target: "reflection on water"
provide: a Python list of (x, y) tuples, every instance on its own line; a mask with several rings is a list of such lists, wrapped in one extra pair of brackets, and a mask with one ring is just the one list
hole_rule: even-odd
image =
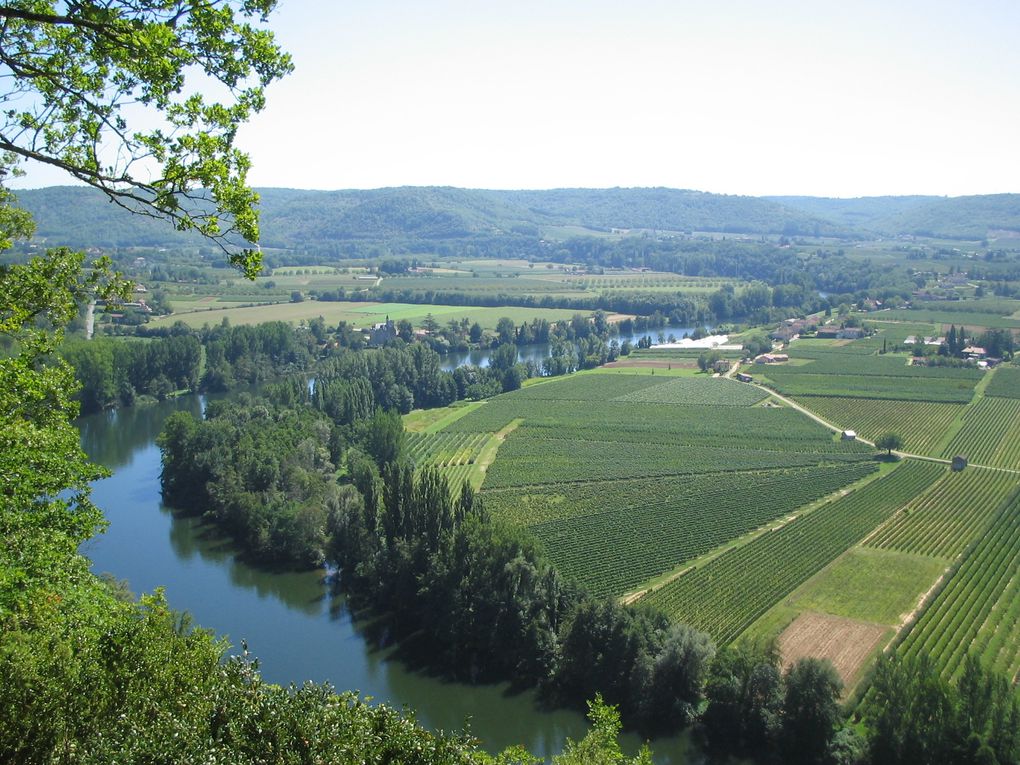
[[(443, 370), (451, 371), (460, 366), (467, 365), (488, 367), (491, 350), (472, 350), (461, 352), (449, 352), (443, 356), (441, 366)], [(609, 339), (622, 343), (627, 340), (635, 346), (642, 337), (649, 336), (655, 341), (660, 333), (666, 336), (674, 335), (678, 338), (695, 330), (691, 327), (667, 326), (624, 335), (619, 335)], [(540, 366), (549, 355), (551, 346), (547, 343), (538, 343), (522, 346), (518, 350), (518, 361), (523, 362), (533, 361)]]
[[(483, 740), (491, 752), (517, 743), (546, 758), (561, 750), (565, 737), (582, 738), (587, 727), (581, 714), (565, 710), (540, 712), (532, 692), (509, 695), (505, 685), (475, 687), (444, 682), (409, 670), (385, 649), (375, 651), (366, 636), (370, 621), (354, 622), (343, 598), (332, 594), (324, 582), (325, 571), (276, 573), (254, 568), (239, 560), (231, 546), (200, 520), (163, 507), (159, 488), (160, 456), (154, 441), (166, 417), (176, 411), (201, 412), (201, 398), (188, 396), (161, 403), (97, 414), (79, 420), (83, 448), (93, 459), (113, 469), (113, 476), (95, 484), (93, 498), (110, 521), (107, 532), (83, 546), (97, 572), (107, 571), (128, 582), (134, 593), (149, 592), (164, 585), (170, 605), (192, 613), (196, 623), (226, 636), (237, 647), (245, 639), (268, 681), (284, 684), (327, 680), (337, 688), (355, 690), (396, 707), (413, 706), (421, 723), (434, 729), (459, 730), (469, 718), (471, 732)], [(686, 738), (655, 742), (657, 763), (689, 763), (699, 761), (688, 753), (690, 742)], [(624, 748), (633, 753), (641, 743), (635, 736), (626, 736)]]

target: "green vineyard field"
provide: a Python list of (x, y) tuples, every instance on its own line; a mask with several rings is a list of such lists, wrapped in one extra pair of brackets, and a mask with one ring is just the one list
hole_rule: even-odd
[(1020, 470), (1020, 399), (984, 397), (968, 407), (963, 416), (963, 426), (944, 451), (943, 456), (948, 458), (958, 454), (965, 456), (971, 463), (1015, 470)]
[(973, 390), (977, 382), (975, 378), (923, 375), (884, 375), (834, 371), (818, 373), (815, 365), (818, 361), (800, 366), (771, 366), (763, 372), (779, 392), (793, 396), (803, 395), (938, 402), (953, 403), (967, 403), (973, 398)]
[(528, 528), (544, 545), (559, 570), (597, 595), (619, 595), (666, 571), (864, 477), (878, 469), (874, 462), (841, 465), (821, 470), (815, 468), (632, 481), (590, 483), (555, 487), (558, 493), (521, 495), (518, 491), (484, 491), (482, 495), (494, 517), (503, 517)]
[(985, 391), (985, 396), (1016, 399), (1020, 399), (1020, 368), (1000, 366), (996, 369), (988, 386)]
[(908, 634), (897, 650), (906, 657), (928, 654), (946, 678), (959, 674), (967, 653), (975, 653), (990, 668), (1016, 681), (1020, 672), (1020, 494), (1015, 494), (951, 576), (947, 583)]
[(943, 558), (954, 558), (965, 550), (968, 544), (987, 527), (1003, 504), (1020, 485), (1020, 475), (977, 468), (969, 468), (961, 473), (946, 471), (945, 475), (927, 491), (917, 497), (868, 540), (869, 546)]
[(824, 463), (871, 460), (871, 453), (850, 451), (808, 452), (740, 448), (733, 446), (713, 446), (673, 445), (666, 448), (661, 444), (634, 442), (623, 445), (609, 441), (603, 441), (529, 437), (528, 429), (522, 427), (510, 435), (500, 449), (499, 457), (489, 470), (485, 484), (486, 489), (627, 478), (687, 475), (817, 465)]
[(798, 403), (827, 420), (845, 429), (852, 429), (865, 438), (873, 441), (879, 436), (892, 430), (902, 436), (904, 441), (904, 451), (938, 457), (940, 444), (954, 421), (964, 409), (961, 404), (852, 398), (839, 398), (824, 396), (799, 396)]
[(768, 397), (767, 393), (758, 388), (722, 378), (674, 378), (646, 388), (619, 396), (612, 400), (619, 402), (626, 402), (662, 404), (684, 404), (706, 406), (752, 406)]
[(937, 478), (944, 468), (936, 464), (912, 461), (899, 466), (891, 473), (741, 547), (736, 548), (648, 594), (643, 600), (662, 609), (674, 619), (708, 632), (720, 644), (729, 643), (773, 605), (867, 534)]

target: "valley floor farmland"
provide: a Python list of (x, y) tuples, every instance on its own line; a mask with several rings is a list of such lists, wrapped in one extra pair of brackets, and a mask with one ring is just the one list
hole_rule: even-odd
[[(877, 462), (874, 450), (859, 441), (843, 441), (819, 423), (771, 395), (768, 389), (684, 370), (606, 368), (535, 384), (438, 420), (412, 441), (417, 458), (470, 477), (494, 517), (527, 529), (541, 543), (561, 572), (593, 593), (656, 606), (672, 618), (708, 632), (719, 645), (747, 638), (779, 638), (786, 661), (809, 655), (833, 659), (852, 693), (882, 650), (930, 653), (948, 677), (957, 672), (968, 650), (977, 652), (987, 664), (1020, 681), (1020, 584), (1017, 525), (1020, 514), (1020, 370), (1006, 365), (989, 371), (963, 366), (911, 366), (909, 353), (886, 350), (928, 327), (883, 322), (877, 334), (860, 340), (795, 340), (789, 347), (791, 363), (746, 369), (821, 418), (872, 439), (892, 430), (902, 436), (908, 457), (900, 462)], [(971, 462), (963, 471), (951, 470), (947, 459), (961, 453)]]
[(862, 444), (837, 442), (829, 431), (789, 408), (758, 406), (768, 394), (726, 379), (621, 374), (589, 374), (548, 382), (498, 397), (466, 414), (438, 433), (423, 437), (436, 442), (430, 453), (420, 437), (413, 442), (427, 463), (452, 439), (465, 438), (471, 443), (518, 420), (485, 476), (482, 495), (493, 516), (528, 528), (543, 544), (561, 571), (595, 593), (619, 596), (731, 540), (777, 520), (874, 472), (873, 451)]
[[(958, 674), (968, 653), (976, 653), (985, 665), (1007, 675), (1015, 684), (1020, 678), (1020, 628), (1017, 519), (1020, 515), (1020, 408), (1020, 370), (1008, 365), (986, 371), (971, 367), (908, 367), (909, 354), (881, 352), (900, 343), (909, 326), (883, 321), (874, 337), (847, 343), (795, 339), (789, 347), (792, 364), (760, 372), (780, 391), (791, 393), (801, 405), (835, 423), (872, 438), (892, 430), (904, 438), (904, 450), (944, 459), (960, 455), (971, 463), (961, 472), (911, 460), (874, 486), (884, 486), (906, 470), (930, 473), (913, 491), (900, 494), (891, 505), (899, 504), (862, 540), (762, 615), (747, 631), (761, 637), (779, 636), (799, 615), (828, 614), (885, 626), (887, 639), (896, 638), (897, 651), (908, 656), (928, 654), (947, 678)], [(735, 578), (721, 573), (708, 586), (719, 587)], [(820, 655), (833, 648), (817, 645)], [(909, 327), (910, 335), (922, 328)]]

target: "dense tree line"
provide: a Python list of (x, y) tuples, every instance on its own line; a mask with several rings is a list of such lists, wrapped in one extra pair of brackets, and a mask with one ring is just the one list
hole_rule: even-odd
[(385, 348), (360, 352), (343, 352), (326, 359), (317, 366), (314, 399), (316, 407), (328, 412), (337, 424), (348, 424), (370, 413), (377, 406), (405, 413), (412, 409), (445, 406), (462, 397), (459, 393), (453, 374), (441, 369), (441, 356), (424, 344), (397, 341)]
[[(671, 316), (673, 322), (687, 325), (712, 320), (705, 300), (687, 295), (665, 292), (611, 292), (596, 296), (536, 295), (516, 293), (498, 293), (470, 294), (458, 291), (447, 291), (431, 289), (389, 289), (384, 286), (368, 291), (372, 300), (419, 304), (464, 305), (489, 307), (514, 306), (534, 308), (554, 308), (581, 311), (602, 311), (646, 315), (659, 312)], [(337, 293), (319, 294), (319, 299), (364, 300), (366, 294), (343, 294)]]
[(1020, 705), (1015, 686), (1007, 677), (993, 674), (983, 668), (977, 658), (968, 655), (961, 674), (954, 684), (940, 678), (938, 668), (924, 655), (913, 659), (887, 658), (880, 662), (865, 708), (865, 718), (871, 733), (871, 756), (873, 762), (891, 765), (954, 763), (965, 765), (1002, 765), (1020, 762)]
[(242, 549), (263, 563), (305, 566), (319, 565), (324, 561), (326, 516), (338, 501), (339, 488), (335, 480), (335, 467), (330, 458), (330, 422), (309, 407), (296, 408), (276, 406), (244, 395), (230, 404), (210, 403), (203, 424), (187, 413), (179, 412), (168, 418), (158, 442), (163, 454), (162, 488), (165, 501), (175, 507), (204, 514), (238, 542)]
[(480, 500), (466, 484), (457, 496), (436, 471), (390, 462), (379, 471), (375, 463), (362, 463), (353, 472), (357, 491), (330, 520), (331, 556), (339, 567), (341, 586), (358, 603), (369, 607), (386, 622), (388, 636), (409, 641), (403, 650), (448, 677), (469, 682), (508, 680), (520, 686), (538, 685), (554, 701), (576, 706), (600, 692), (607, 702), (618, 706), (626, 720), (649, 731), (671, 731), (693, 720), (701, 699), (703, 681), (714, 649), (706, 635), (672, 625), (662, 614), (622, 607), (610, 600), (596, 601), (562, 578), (528, 536), (489, 520)]
[(96, 412), (115, 403), (130, 405), (138, 395), (147, 395), (162, 399), (178, 390), (195, 390), (198, 386), (202, 352), (200, 340), (192, 335), (178, 335), (148, 342), (127, 342), (103, 338), (86, 341), (70, 341), (61, 348), (61, 354), (73, 367), (80, 386), (80, 400), (83, 413)]
[(131, 405), (139, 395), (162, 399), (177, 391), (200, 391), (222, 392), (239, 385), (259, 383), (287, 373), (307, 370), (316, 356), (315, 338), (309, 331), (297, 331), (285, 322), (269, 322), (252, 326), (219, 326), (194, 330), (179, 323), (170, 328), (144, 332), (142, 340), (130, 341), (96, 338), (91, 341), (73, 340), (63, 344), (60, 353), (74, 368), (80, 387), (79, 399), (83, 413), (91, 413), (113, 405)]

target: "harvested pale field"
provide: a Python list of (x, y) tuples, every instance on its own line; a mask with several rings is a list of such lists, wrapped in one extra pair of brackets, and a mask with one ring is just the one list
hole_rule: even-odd
[(869, 656), (882, 641), (889, 628), (884, 626), (815, 612), (803, 612), (780, 634), (779, 643), (784, 668), (788, 668), (799, 659), (810, 657), (831, 660), (848, 690), (852, 687), (859, 673)]
[(602, 366), (606, 368), (650, 368), (659, 369), (680, 368), (690, 369), (697, 368), (697, 359), (677, 359), (667, 360), (645, 359), (631, 359), (609, 362)]

